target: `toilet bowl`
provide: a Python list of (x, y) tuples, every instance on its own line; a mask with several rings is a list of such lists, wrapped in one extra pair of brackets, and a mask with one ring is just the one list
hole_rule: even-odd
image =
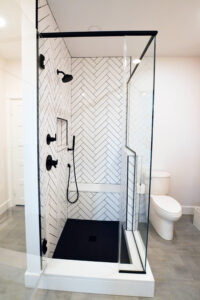
[(156, 231), (163, 239), (168, 240), (173, 240), (174, 224), (182, 215), (182, 208), (177, 200), (167, 195), (169, 190), (170, 178), (170, 174), (167, 172), (157, 171), (153, 171), (152, 174), (151, 190), (150, 217), (150, 221)]
[(176, 222), (182, 215), (182, 208), (178, 201), (173, 198), (166, 195), (151, 195), (150, 217), (150, 221), (156, 231), (163, 239), (168, 240), (172, 240), (173, 238), (174, 226), (174, 222)]

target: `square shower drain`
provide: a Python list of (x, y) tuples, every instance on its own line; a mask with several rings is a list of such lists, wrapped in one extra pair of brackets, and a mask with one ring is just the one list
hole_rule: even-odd
[(89, 236), (89, 241), (92, 242), (96, 242), (96, 236)]

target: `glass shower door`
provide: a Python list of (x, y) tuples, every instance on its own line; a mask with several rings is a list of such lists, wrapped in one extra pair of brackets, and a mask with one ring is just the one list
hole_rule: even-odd
[(152, 152), (153, 122), (154, 92), (155, 60), (155, 38), (150, 38), (148, 43), (141, 56), (139, 61), (135, 61), (135, 57), (130, 57), (131, 67), (131, 74), (127, 82), (126, 89), (127, 96), (126, 111), (126, 144), (123, 155), (122, 179), (123, 192), (121, 195), (121, 217), (122, 231), (124, 232), (129, 253), (130, 264), (123, 264), (121, 259), (120, 272), (137, 272), (146, 273), (148, 237), (149, 217), (150, 197), (151, 168)]

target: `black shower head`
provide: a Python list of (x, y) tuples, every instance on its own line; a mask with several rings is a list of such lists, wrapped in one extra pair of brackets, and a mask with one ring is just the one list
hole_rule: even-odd
[(63, 74), (63, 76), (62, 80), (64, 83), (69, 82), (73, 79), (73, 76), (69, 74), (65, 74), (64, 72), (57, 69), (57, 74), (61, 74), (59, 73)]

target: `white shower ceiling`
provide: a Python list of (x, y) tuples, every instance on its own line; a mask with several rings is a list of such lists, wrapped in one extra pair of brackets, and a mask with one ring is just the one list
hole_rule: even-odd
[[(66, 38), (66, 43), (72, 57), (110, 57), (123, 56), (126, 52), (126, 56), (131, 56), (135, 58), (139, 58), (150, 38), (150, 36), (140, 36), (142, 37), (135, 36), (132, 37), (93, 37), (71, 38)], [(153, 47), (151, 47), (148, 52), (148, 56), (151, 53), (152, 56), (153, 54)]]
[[(77, 31), (100, 30), (159, 30), (157, 49), (159, 56), (200, 56), (200, 0), (169, 0), (165, 1), (155, 0), (86, 0), (48, 0), (50, 6), (56, 20), (61, 31)], [(76, 56), (83, 55), (83, 49), (86, 47), (82, 43), (78, 44), (72, 41), (69, 46), (72, 56)], [(92, 40), (87, 40), (87, 46), (90, 52), (100, 50), (97, 44), (91, 44)]]

